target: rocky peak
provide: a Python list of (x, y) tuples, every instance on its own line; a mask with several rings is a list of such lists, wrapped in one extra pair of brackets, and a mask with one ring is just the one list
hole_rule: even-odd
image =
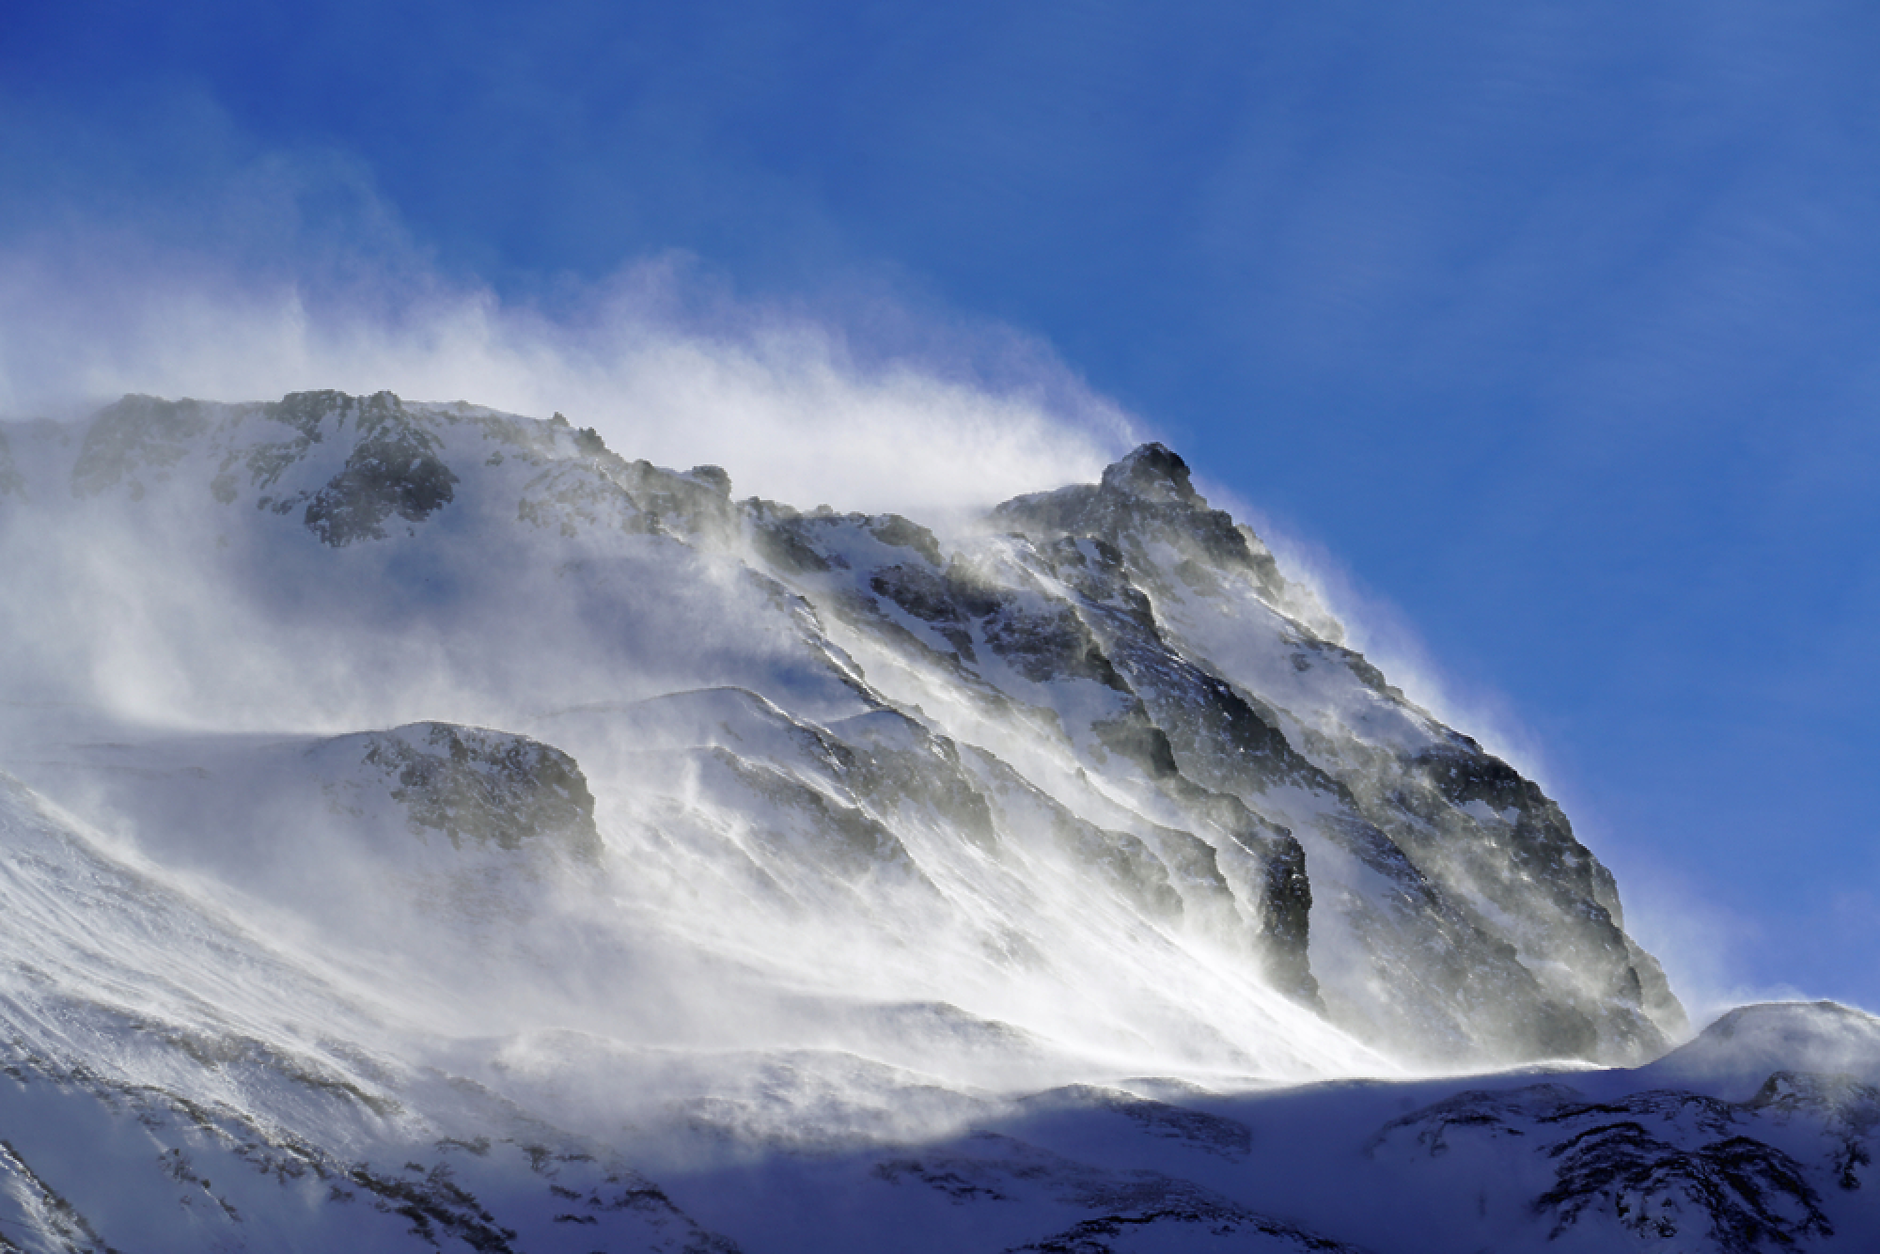
[(1160, 443), (1146, 443), (1103, 471), (1100, 488), (1111, 494), (1119, 494), (1158, 504), (1205, 505), (1191, 487), (1189, 466), (1178, 455)]
[(1174, 594), (1157, 547), (1179, 555), (1172, 568), (1178, 580), (1198, 593), (1216, 585), (1221, 577), (1250, 579), (1265, 600), (1294, 617), (1310, 620), (1320, 634), (1336, 640), (1340, 630), (1315, 602), (1308, 603), (1280, 574), (1271, 553), (1253, 532), (1207, 502), (1192, 486), (1188, 465), (1160, 442), (1142, 445), (1105, 470), (1098, 485), (1078, 485), (1016, 498), (996, 507), (991, 517), (999, 524), (1039, 542), (1066, 536), (1099, 540), (1122, 552), (1133, 579), (1153, 595)]
[(1198, 546), (1197, 559), (1224, 566), (1244, 566), (1253, 555), (1249, 540), (1252, 533), (1236, 525), (1226, 513), (1215, 509), (1192, 487), (1188, 465), (1164, 444), (1152, 443), (1140, 446), (1104, 471), (1098, 485), (1077, 485), (1011, 499), (993, 510), (995, 520), (1035, 539), (1050, 540), (1065, 535), (1103, 540), (1128, 555), (1151, 535), (1185, 548)]

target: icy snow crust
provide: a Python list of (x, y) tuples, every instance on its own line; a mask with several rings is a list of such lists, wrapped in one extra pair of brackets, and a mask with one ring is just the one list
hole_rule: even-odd
[[(1248, 530), (1195, 495), (1179, 457), (1147, 445), (1090, 484), (1008, 502), (971, 533), (940, 536), (912, 521), (735, 500), (717, 467), (675, 473), (619, 457), (590, 432), (473, 407), (313, 392), (249, 406), (127, 398), (84, 423), (0, 429), (0, 558), (8, 572), (0, 790), (5, 966), (0, 972), (0, 1249), (578, 1250), (1783, 1249), (1873, 1230), (1868, 1142), (1880, 1120), (1880, 1024), (1840, 1007), (1747, 1008), (1643, 1071), (1585, 1069), (1654, 1059), (1686, 1030), (1657, 965), (1624, 935), (1614, 883), (1536, 786), (1404, 700)], [(1553, 1061), (1566, 1071), (1420, 1078)]]

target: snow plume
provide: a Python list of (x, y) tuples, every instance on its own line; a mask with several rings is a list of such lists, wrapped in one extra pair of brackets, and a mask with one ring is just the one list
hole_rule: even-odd
[[(0, 630), (16, 663), (0, 679), (0, 694), (38, 707), (76, 701), (145, 727), (204, 732), (331, 734), (430, 719), (510, 726), (534, 713), (585, 700), (629, 701), (706, 682), (732, 664), (763, 674), (801, 664), (769, 627), (773, 609), (732, 564), (674, 544), (671, 553), (634, 551), (578, 578), (531, 547), (489, 544), (477, 520), (419, 531), (410, 552), (364, 544), (329, 549), (294, 521), (258, 536), (243, 529), (259, 501), (203, 509), (208, 478), (223, 454), (200, 451), (165, 468), (175, 479), (146, 478), (80, 499), (60, 490), (69, 474), (35, 479), (37, 500), (0, 519), (0, 556), (15, 592), (0, 609)], [(72, 456), (45, 427), (15, 432), (14, 448)], [(487, 508), (515, 527), (515, 501), (483, 502), (463, 491), (460, 509)], [(205, 406), (215, 421), (242, 414), (241, 407)], [(315, 484), (331, 466), (304, 471)]]
[[(595, 429), (623, 457), (679, 468), (715, 463), (729, 471), (734, 496), (908, 514), (937, 526), (1019, 493), (1092, 478), (1131, 442), (1130, 420), (1031, 337), (918, 307), (860, 279), (815, 305), (744, 298), (694, 260), (678, 254), (642, 259), (590, 284), (567, 280), (537, 298), (514, 298), (444, 271), (410, 236), (363, 172), (342, 156), (298, 153), (219, 168), (204, 190), (140, 198), (134, 221), (72, 212), (58, 225), (0, 237), (0, 418), (81, 418), (126, 394), (267, 402), (298, 390), (391, 391), (410, 401), (456, 401)], [(223, 596), (203, 563), (229, 538), (157, 500), (138, 509), (135, 526), (116, 526), (94, 502), (60, 521), (58, 536), (12, 529), (0, 539), (14, 586), (45, 590), (0, 609), (11, 640), (32, 642), (36, 662), (5, 677), (15, 697), (95, 689), (138, 720), (254, 729), (253, 710), (292, 710), (295, 730), (327, 731), (470, 711), (455, 686), (466, 665), (447, 641), (386, 627), (370, 656), (321, 634), (319, 613), (281, 614)], [(536, 641), (525, 606), (478, 606), (488, 638)], [(667, 657), (637, 669), (646, 687), (604, 695), (628, 700), (698, 681)], [(497, 655), (482, 660), (480, 701), (518, 669)], [(673, 640), (698, 643), (724, 634), (668, 615)], [(254, 583), (288, 594), (294, 581), (280, 572)], [(221, 698), (250, 713), (231, 722), (213, 711)], [(398, 695), (365, 711), (348, 694)]]
[(1543, 748), (1505, 695), (1469, 681), (1438, 661), (1408, 616), (1386, 596), (1371, 588), (1321, 544), (1289, 524), (1274, 520), (1265, 510), (1202, 475), (1198, 486), (1210, 503), (1252, 527), (1273, 554), (1286, 579), (1300, 589), (1297, 606), (1282, 607), (1322, 635), (1364, 654), (1409, 700), (1451, 728), (1465, 732), (1522, 773), (1547, 787), (1549, 780)]
[(332, 388), (364, 395), (388, 389), (409, 400), (463, 400), (541, 418), (560, 411), (577, 427), (594, 427), (622, 454), (668, 465), (718, 464), (730, 471), (736, 491), (799, 504), (935, 515), (987, 506), (1022, 492), (1088, 479), (1131, 443), (1130, 420), (1036, 342), (1008, 329), (953, 325), (874, 294), (841, 300), (822, 310), (737, 299), (682, 255), (647, 259), (549, 303), (505, 300), (484, 285), (456, 282), (412, 264), (326, 263), (315, 273), (252, 275), (209, 256), (162, 254), (113, 234), (0, 253), (0, 413), (79, 413), (127, 393), (237, 401), (276, 399), (289, 391)]

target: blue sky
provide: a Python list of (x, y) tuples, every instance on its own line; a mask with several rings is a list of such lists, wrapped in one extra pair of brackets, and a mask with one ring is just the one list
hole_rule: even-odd
[[(0, 19), (0, 274), (49, 304), (89, 286), (82, 325), (120, 335), (108, 294), (117, 271), (293, 284), (312, 313), (463, 285), (552, 319), (579, 310), (625, 266), (677, 254), (697, 300), (780, 302), (841, 327), (859, 354), (957, 354), (990, 375), (1016, 367), (973, 351), (998, 326), (1031, 338), (1308, 552), (1327, 554), (1388, 655), (1423, 655), (1461, 709), (1482, 710), (1541, 771), (1697, 996), (1786, 989), (1880, 1007), (1880, 559), (1880, 9), (1868, 3), (1610, 2), (915, 5), (716, 0), (692, 4), (138, 4), (14, 0)], [(16, 345), (81, 323), (9, 318)]]

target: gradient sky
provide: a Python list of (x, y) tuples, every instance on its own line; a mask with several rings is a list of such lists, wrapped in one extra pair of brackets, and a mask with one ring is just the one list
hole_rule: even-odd
[(677, 254), (702, 289), (807, 309), (886, 357), (998, 324), (1032, 337), (1303, 551), (1329, 563), (1381, 655), (1424, 665), (1563, 801), (1693, 1000), (1787, 992), (1880, 1004), (1880, 560), (1880, 6), (1849, 2), (1309, 0), (1238, 4), (596, 3), (147, 4), (12, 0), (0, 17), (0, 279), (29, 284), (110, 288), (118, 268), (191, 269), (296, 284), (311, 311), (442, 283), (474, 285), (552, 319), (640, 260)]

